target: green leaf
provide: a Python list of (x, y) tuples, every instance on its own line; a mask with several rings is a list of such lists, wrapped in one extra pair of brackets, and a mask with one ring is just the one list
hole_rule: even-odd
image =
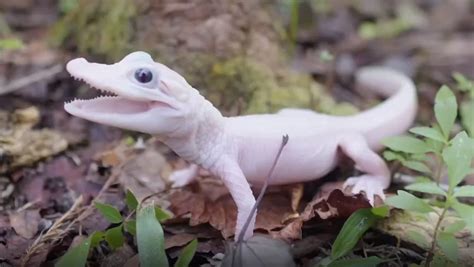
[(78, 245), (72, 248), (71, 248), (56, 262), (55, 267), (82, 267), (86, 266), (87, 259), (89, 254), (89, 251), (91, 247), (91, 238), (95, 235), (93, 234), (83, 241)]
[(459, 90), (465, 92), (474, 92), (474, 82), (466, 78), (463, 74), (456, 72), (454, 72), (453, 75), (452, 75), (456, 82)]
[(452, 189), (459, 184), (469, 173), (471, 169), (471, 165), (473, 154), (471, 150), (471, 141), (465, 132), (461, 132), (454, 137), (451, 141), (451, 145), (443, 150), (442, 157), (448, 168), (449, 185)]
[(95, 202), (94, 204), (96, 208), (109, 222), (114, 223), (121, 223), (122, 221), (122, 217), (119, 211), (114, 207), (108, 204), (101, 203), (99, 202)]
[(159, 207), (155, 207), (155, 211), (156, 219), (160, 221), (161, 222), (162, 222), (172, 217), (171, 216), (168, 212), (166, 212)]
[(423, 176), (416, 176), (414, 181), (416, 182), (414, 183), (425, 183), (432, 182), (432, 181), (429, 177)]
[(127, 190), (126, 195), (126, 202), (127, 206), (130, 211), (135, 210), (136, 210), (137, 207), (139, 203), (138, 202), (138, 201), (134, 195), (130, 190)]
[(388, 216), (390, 212), (390, 208), (386, 205), (381, 205), (383, 206), (375, 207), (371, 208), (371, 212), (375, 215), (381, 217), (388, 217)]
[(114, 249), (114, 250), (122, 246), (124, 242), (124, 239), (122, 231), (122, 225), (119, 225), (119, 226), (108, 229), (105, 233), (105, 239), (112, 249)]
[(444, 232), (454, 234), (462, 230), (466, 227), (466, 223), (462, 220), (458, 220), (457, 222), (451, 223), (447, 226), (446, 227), (443, 231)]
[(400, 190), (397, 191), (398, 195), (386, 199), (385, 203), (394, 207), (401, 209), (418, 212), (425, 213), (427, 213), (433, 211), (433, 208), (428, 204), (421, 199), (407, 192)]
[(440, 253), (435, 252), (433, 259), (430, 265), (430, 266), (435, 267), (459, 267), (459, 265), (448, 260), (448, 258)]
[(408, 190), (426, 193), (440, 195), (446, 196), (447, 195), (445, 191), (435, 183), (433, 182), (423, 182), (421, 183), (417, 183), (406, 186), (405, 189)]
[(59, 3), (59, 8), (63, 13), (67, 13), (71, 11), (77, 7), (79, 3), (78, 4), (78, 0), (60, 0)]
[(408, 230), (407, 235), (409, 239), (410, 242), (412, 242), (420, 247), (428, 247), (430, 244), (424, 235), (417, 231), (413, 230)]
[(448, 86), (443, 85), (438, 92), (435, 99), (435, 106), (434, 108), (435, 112), (435, 116), (445, 138), (448, 138), (457, 116), (457, 108), (458, 110), (456, 98)]
[(440, 155), (445, 144), (442, 142), (437, 141), (432, 139), (426, 139), (425, 142), (427, 146), (430, 151), (435, 153), (438, 155)]
[(22, 40), (17, 38), (0, 38), (0, 51), (4, 50), (8, 50), (12, 51), (21, 49), (25, 46)]
[[(426, 152), (425, 154), (411, 154), (410, 156), (410, 160), (425, 162), (429, 160), (431, 160), (431, 158), (427, 156)], [(433, 151), (428, 151), (431, 152)]]
[(352, 250), (362, 236), (380, 217), (373, 214), (370, 209), (359, 209), (350, 216), (344, 224), (335, 241), (332, 248), (331, 255), (331, 259), (335, 260), (346, 255), (346, 254)]
[(165, 266), (169, 266), (164, 247), (164, 234), (160, 223), (156, 218), (154, 206), (147, 206), (138, 210), (137, 216), (136, 231), (137, 244), (140, 261), (140, 266), (144, 267)]
[(402, 165), (408, 168), (419, 172), (426, 173), (431, 173), (431, 170), (422, 162), (411, 160), (403, 162), (402, 161)]
[(472, 185), (467, 185), (463, 186), (454, 188), (454, 197), (474, 197), (474, 186)]
[(466, 102), (462, 102), (460, 109), (461, 122), (463, 126), (469, 134), (469, 136), (474, 137), (474, 99), (471, 100)]
[(421, 154), (425, 153), (429, 151), (429, 147), (422, 140), (409, 136), (397, 136), (393, 137), (390, 137), (386, 139), (382, 142), (384, 145), (392, 150), (402, 152), (414, 154)]
[(397, 161), (404, 162), (405, 160), (405, 159), (402, 154), (393, 151), (387, 150), (383, 152), (383, 154), (384, 158), (388, 161), (399, 160)]
[(448, 233), (444, 232), (440, 232), (438, 236), (437, 243), (441, 250), (446, 256), (450, 261), (457, 262), (458, 258), (458, 245), (456, 239), (453, 234)]
[(132, 220), (134, 219), (130, 220), (129, 220), (125, 222), (125, 227), (126, 231), (135, 236), (136, 234), (136, 220)]
[(371, 256), (366, 258), (352, 259), (342, 259), (331, 262), (328, 266), (329, 267), (375, 267), (380, 264), (386, 261), (375, 256)]
[(93, 248), (99, 245), (101, 241), (105, 240), (105, 233), (101, 231), (96, 231), (98, 232), (95, 232), (90, 236), (91, 240), (91, 247)]
[(436, 128), (424, 127), (415, 127), (411, 129), (410, 128), (410, 132), (434, 140), (442, 142), (446, 142), (447, 141), (443, 134), (439, 132)]
[(197, 239), (193, 239), (186, 247), (184, 247), (175, 264), (174, 267), (188, 267), (192, 259), (193, 258), (197, 248), (197, 243), (198, 245)]
[(473, 233), (474, 233), (474, 215), (473, 217), (474, 211), (474, 206), (467, 205), (459, 202), (458, 201), (454, 201), (452, 205), (452, 207), (457, 213), (464, 221), (466, 223), (466, 227)]

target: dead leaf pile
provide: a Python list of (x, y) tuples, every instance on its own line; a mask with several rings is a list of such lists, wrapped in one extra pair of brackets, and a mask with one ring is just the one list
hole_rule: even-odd
[[(341, 219), (347, 218), (357, 209), (371, 207), (364, 196), (360, 194), (355, 196), (346, 195), (338, 189), (334, 189), (324, 196), (316, 196), (311, 202), (303, 203), (304, 211), (298, 216), (294, 211), (292, 197), (300, 197), (283, 190), (267, 193), (259, 207), (255, 228), (270, 233), (275, 237), (286, 239), (300, 239), (303, 224), (307, 222)], [(171, 194), (168, 198), (171, 204), (170, 209), (176, 216), (188, 218), (191, 226), (207, 223), (221, 232), (224, 238), (228, 238), (234, 234), (236, 215), (236, 205), (225, 187), (216, 180), (205, 179), (200, 181), (196, 185), (186, 187)]]
[(345, 195), (340, 189), (335, 189), (329, 193), (329, 195), (321, 197), (316, 196), (313, 200), (308, 203), (299, 217), (287, 224), (283, 230), (272, 234), (276, 237), (288, 240), (295, 239), (301, 239), (302, 235), (302, 228), (304, 223), (315, 222), (327, 220), (345, 219), (358, 209), (371, 207), (366, 198), (361, 194), (353, 196), (351, 195)]
[[(187, 187), (182, 190), (172, 193), (168, 199), (171, 204), (170, 209), (177, 217), (189, 215), (189, 225), (194, 226), (201, 224), (208, 223), (213, 227), (221, 232), (224, 238), (228, 238), (234, 234), (235, 225), (237, 212), (235, 203), (224, 186), (216, 181), (208, 180), (200, 181), (195, 192), (191, 187)], [(288, 194), (276, 193), (266, 194), (258, 210), (256, 225), (256, 229), (268, 232), (280, 228), (284, 226), (283, 222), (293, 214), (291, 206), (291, 200)]]
[(14, 228), (15, 232), (26, 239), (30, 239), (34, 237), (38, 231), (38, 228), (41, 217), (38, 209), (27, 209), (19, 211), (10, 213), (9, 216), (11, 226)]

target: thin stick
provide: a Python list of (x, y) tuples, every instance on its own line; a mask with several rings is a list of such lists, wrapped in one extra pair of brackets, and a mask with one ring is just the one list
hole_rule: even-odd
[(260, 204), (263, 198), (263, 196), (267, 189), (269, 182), (270, 181), (273, 174), (275, 168), (281, 155), (284, 148), (288, 142), (289, 140), (289, 136), (285, 134), (282, 138), (282, 141), (278, 152), (276, 156), (272, 166), (264, 182), (264, 184), (258, 196), (254, 205), (251, 210), (249, 215), (240, 233), (236, 242), (236, 245), (241, 243), (243, 240), (245, 231), (249, 227), (251, 219), (254, 215), (255, 214), (259, 204)]
[(27, 266), (32, 257), (43, 251), (47, 251), (68, 233), (72, 229), (72, 225), (70, 222), (67, 226), (66, 223), (70, 221), (75, 222), (78, 215), (82, 211), (83, 198), (81, 194), (75, 201), (71, 208), (56, 221), (44, 234), (42, 232), (35, 240), (26, 251), (26, 255), (21, 260), (20, 266), (24, 267)]

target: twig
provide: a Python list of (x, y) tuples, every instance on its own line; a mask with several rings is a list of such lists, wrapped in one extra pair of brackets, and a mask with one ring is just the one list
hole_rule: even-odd
[(35, 205), (40, 202), (40, 199), (37, 199), (31, 202), (29, 202), (24, 205), (16, 210), (16, 212), (20, 212), (25, 210)]
[(20, 266), (23, 267), (27, 266), (32, 257), (38, 254), (39, 252), (47, 250), (66, 235), (72, 227), (72, 224), (70, 223), (66, 225), (67, 222), (72, 220), (73, 222), (77, 220), (77, 215), (82, 211), (81, 206), (83, 203), (83, 199), (82, 195), (77, 198), (71, 208), (60, 218), (50, 227), (46, 233), (42, 234), (31, 244), (21, 262)]
[(76, 223), (74, 222), (80, 221), (91, 215), (92, 210), (95, 208), (94, 203), (95, 201), (99, 200), (106, 190), (108, 190), (112, 184), (114, 184), (118, 178), (123, 168), (123, 167), (129, 160), (132, 156), (133, 153), (130, 153), (130, 155), (126, 156), (118, 166), (116, 166), (112, 173), (106, 181), (99, 192), (94, 198), (89, 205), (76, 220), (71, 223)]
[[(80, 221), (91, 215), (91, 213), (94, 207), (95, 207), (93, 203), (99, 199), (103, 195), (105, 191), (109, 189), (109, 188), (117, 179), (120, 172), (117, 171), (112, 173), (104, 184), (99, 192), (94, 198), (91, 202), (91, 204), (86, 207), (86, 208), (75, 221), (71, 222), (74, 223)], [(121, 170), (121, 166), (117, 169)]]
[(9, 93), (25, 87), (29, 85), (40, 81), (45, 80), (56, 75), (62, 71), (63, 70), (63, 66), (61, 64), (57, 64), (50, 68), (36, 72), (30, 75), (14, 80), (5, 86), (0, 87), (0, 95)]
[[(63, 238), (73, 227), (78, 222), (79, 222), (91, 214), (94, 206), (93, 203), (100, 198), (107, 189), (115, 182), (119, 175), (123, 165), (129, 157), (127, 157), (122, 164), (118, 166), (110, 176), (94, 199), (88, 206), (80, 209), (78, 207), (82, 204), (83, 200), (82, 195), (78, 198), (70, 209), (59, 219), (52, 226), (44, 235), (40, 235), (33, 243), (28, 250), (20, 265), (22, 267), (28, 266), (28, 263), (34, 255), (38, 254), (40, 250), (47, 250), (50, 246), (55, 244), (59, 240)], [(49, 243), (49, 245), (45, 248), (45, 243)]]
[(258, 196), (254, 205), (251, 210), (247, 219), (241, 231), (235, 244), (237, 245), (243, 242), (244, 234), (249, 226), (251, 219), (254, 215), (259, 205), (263, 198), (263, 196), (267, 189), (269, 182), (270, 181), (273, 174), (273, 172), (277, 164), (283, 150), (289, 140), (289, 136), (285, 134), (282, 138), (282, 142), (279, 149), (272, 166), (270, 169), (268, 174), (264, 182), (264, 184)]
[(440, 215), (434, 230), (432, 243), (425, 263), (425, 267), (430, 267), (431, 265), (431, 261), (433, 260), (434, 252), (436, 247), (439, 228), (441, 225), (442, 220), (443, 220), (446, 213), (448, 209), (447, 204), (446, 206)]

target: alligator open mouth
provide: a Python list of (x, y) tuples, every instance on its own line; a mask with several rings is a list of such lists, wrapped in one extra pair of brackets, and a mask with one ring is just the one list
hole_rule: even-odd
[(77, 99), (73, 101), (65, 103), (65, 110), (73, 114), (76, 113), (94, 113), (125, 114), (142, 113), (157, 105), (157, 103), (141, 101), (130, 100), (123, 97), (117, 96), (99, 96), (99, 97), (87, 100)]

